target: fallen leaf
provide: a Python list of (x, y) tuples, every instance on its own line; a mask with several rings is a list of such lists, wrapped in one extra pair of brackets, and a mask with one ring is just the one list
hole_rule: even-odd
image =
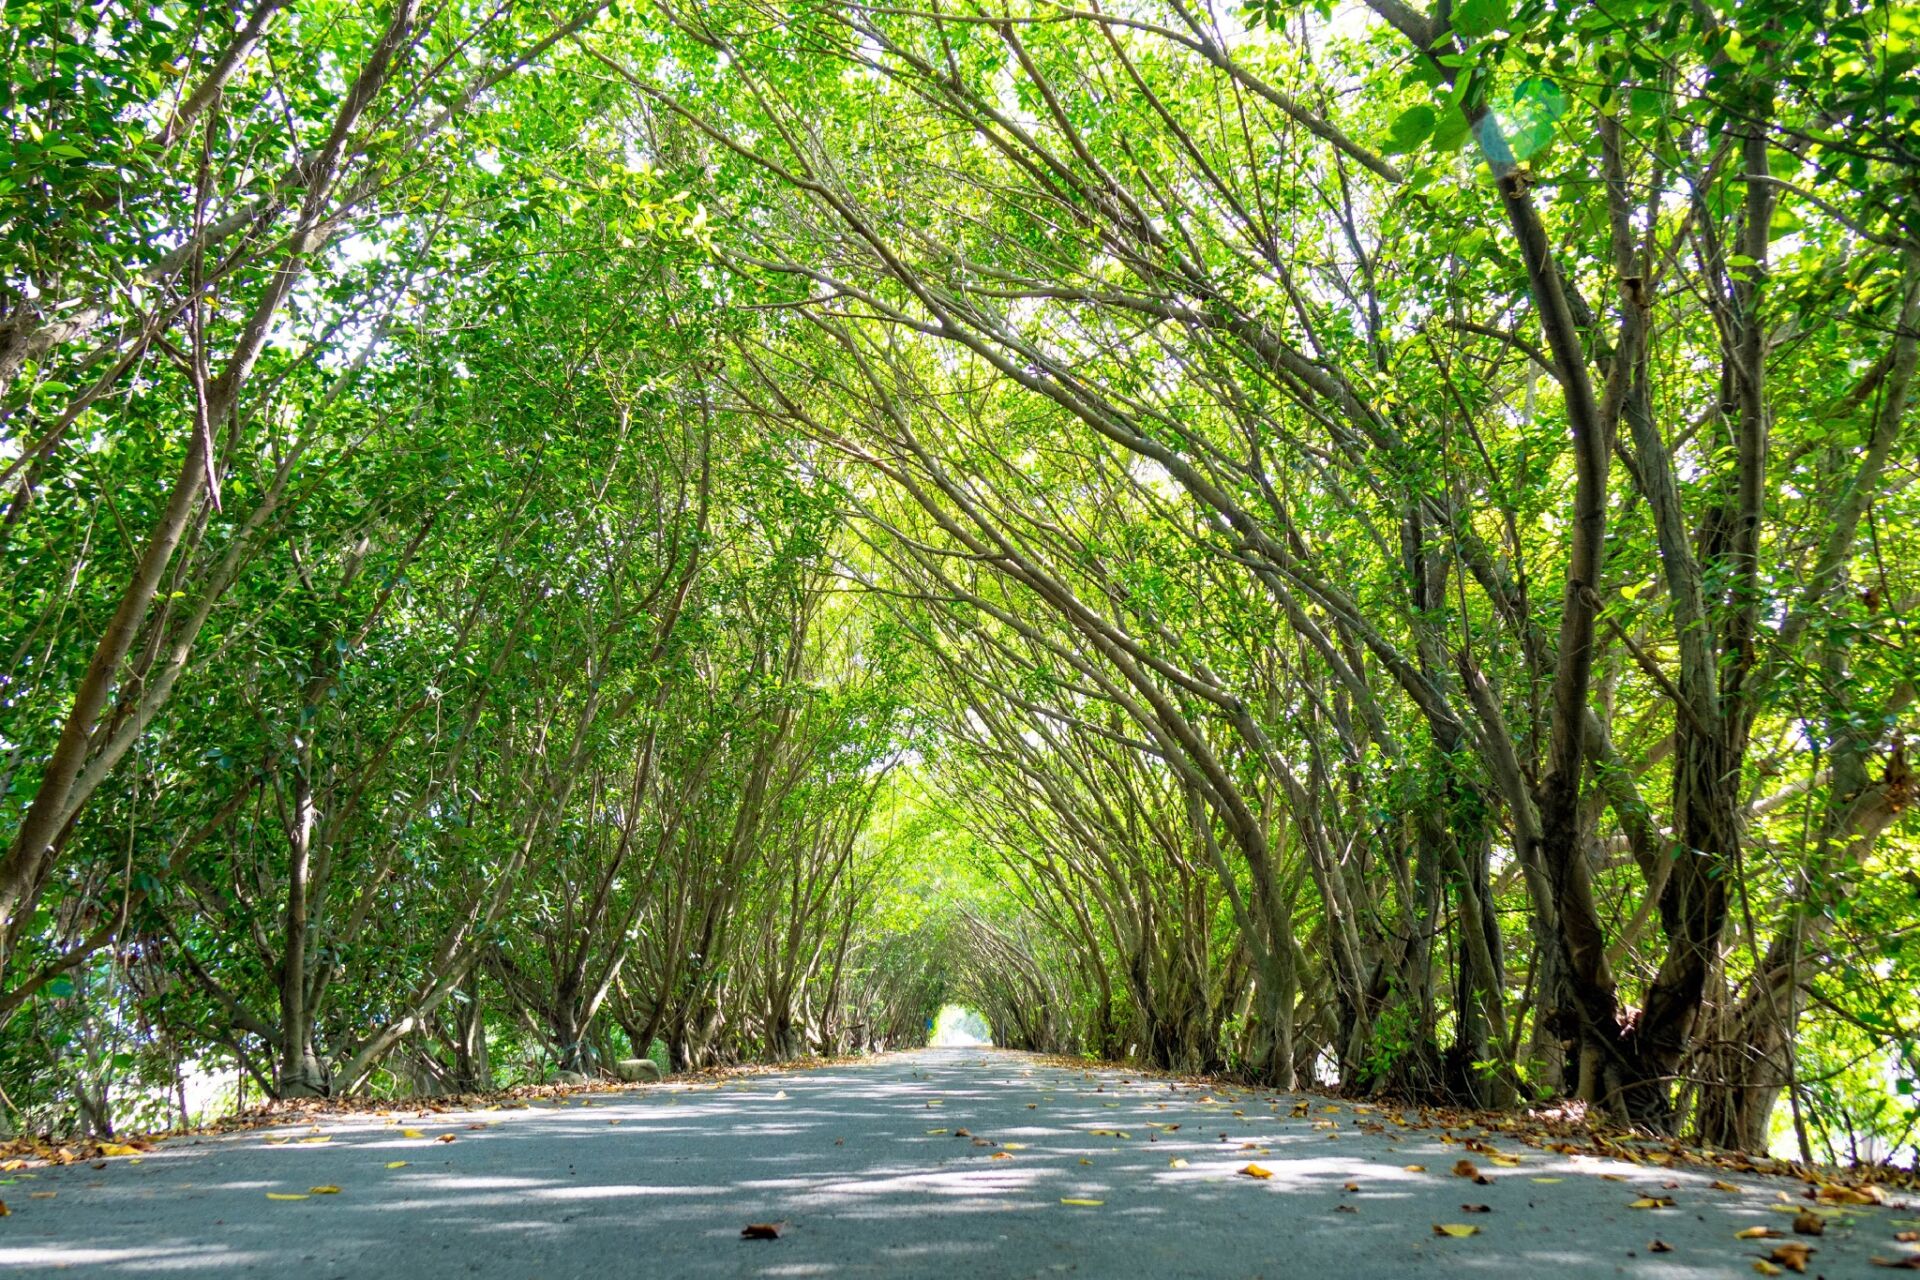
[(751, 1240), (771, 1240), (780, 1238), (785, 1223), (750, 1223), (741, 1230), (741, 1238)]
[(1810, 1212), (1803, 1212), (1796, 1215), (1792, 1224), (1792, 1229), (1796, 1234), (1812, 1236), (1824, 1235), (1825, 1221), (1820, 1215)]
[(925, 1131), (929, 1135), (946, 1135), (949, 1131), (944, 1128), (936, 1128)]
[(269, 1193), (265, 1194), (269, 1200), (288, 1201), (303, 1200), (310, 1197), (305, 1193)]
[(99, 1154), (110, 1157), (117, 1157), (137, 1155), (140, 1149), (129, 1145), (118, 1143), (102, 1143)]
[(1356, 1182), (1348, 1182), (1343, 1185), (1343, 1190), (1349, 1193), (1358, 1193), (1361, 1189), (1360, 1185)]
[(1805, 1273), (1812, 1247), (1796, 1242), (1775, 1246), (1767, 1260), (1780, 1265), (1795, 1273)]
[(1915, 1271), (1920, 1271), (1920, 1253), (1916, 1253), (1893, 1258), (1878, 1256), (1872, 1256), (1869, 1260), (1872, 1265), (1889, 1269), (1901, 1269)]
[(0, 1201), (0, 1218), (11, 1216), (12, 1211), (5, 1203), (4, 1201)]
[(1082, 1207), (1098, 1207), (1104, 1204), (1104, 1200), (1075, 1198), (1062, 1198), (1060, 1202), (1064, 1205)]
[(1543, 1176), (1535, 1176), (1530, 1179), (1531, 1182), (1542, 1184), (1556, 1184), (1563, 1181), (1561, 1177)]
[(1479, 1176), (1479, 1171), (1477, 1167), (1471, 1160), (1461, 1159), (1455, 1163), (1452, 1169), (1453, 1176), (1472, 1178)]
[(1463, 1238), (1478, 1234), (1480, 1229), (1476, 1226), (1467, 1224), (1441, 1224), (1435, 1223), (1433, 1227), (1434, 1235), (1455, 1238)]
[(1009, 1151), (1016, 1151), (1028, 1149), (1029, 1144), (1013, 1142), (1007, 1142), (1002, 1144), (1003, 1149)]
[(394, 1160), (386, 1163), (385, 1167), (390, 1170), (405, 1167), (410, 1163), (404, 1160)]
[(1256, 1179), (1264, 1180), (1272, 1177), (1272, 1171), (1254, 1163), (1250, 1163), (1236, 1171), (1238, 1174)]
[(1477, 1214), (1491, 1213), (1491, 1206), (1486, 1204), (1462, 1204), (1461, 1208), (1463, 1212)]
[(444, 1133), (437, 1136), (434, 1140), (441, 1143), (451, 1143), (456, 1141), (456, 1136), (451, 1133)]
[(1667, 1253), (1673, 1251), (1673, 1247), (1664, 1241), (1656, 1238), (1650, 1242), (1647, 1248), (1650, 1253)]
[(1742, 1193), (1744, 1189), (1737, 1185), (1723, 1180), (1714, 1180), (1709, 1185), (1714, 1189), (1731, 1193)]
[(310, 1187), (309, 1192), (316, 1195), (328, 1195), (339, 1194), (341, 1190), (340, 1186), (328, 1184)]
[(1635, 1209), (1659, 1209), (1673, 1206), (1675, 1202), (1672, 1197), (1662, 1196), (1644, 1196), (1630, 1203), (1629, 1207)]
[(427, 1135), (422, 1131), (415, 1129), (403, 1129), (401, 1136), (408, 1139), (424, 1139)]
[(1763, 1259), (1753, 1262), (1753, 1269), (1758, 1273), (1765, 1276), (1777, 1276), (1783, 1274), (1783, 1269)]
[(331, 1142), (331, 1135), (317, 1135), (315, 1136), (308, 1136), (299, 1138), (298, 1141), (304, 1144), (323, 1144)]
[(1426, 1166), (1418, 1164), (1411, 1164), (1403, 1167), (1405, 1171), (1415, 1173), (1426, 1172)]
[(960, 1137), (972, 1137), (971, 1131), (963, 1127), (953, 1130), (953, 1136)]
[(1078, 1163), (1082, 1165), (1090, 1166), (1093, 1164), (1093, 1160), (1083, 1157), (1079, 1159)]
[(1507, 1155), (1496, 1154), (1489, 1157), (1491, 1161), (1495, 1166), (1506, 1167), (1519, 1167), (1522, 1162), (1519, 1158)]
[(1189, 1162), (1184, 1158), (1176, 1158), (1169, 1159), (1169, 1167), (1174, 1168), (1185, 1168), (1189, 1166)]
[(1735, 1233), (1735, 1239), (1753, 1239), (1780, 1238), (1781, 1233), (1771, 1227), (1763, 1226), (1752, 1226), (1740, 1230)]
[(1015, 1158), (1012, 1154), (1004, 1151), (994, 1152), (990, 1158), (994, 1160), (1011, 1160)]

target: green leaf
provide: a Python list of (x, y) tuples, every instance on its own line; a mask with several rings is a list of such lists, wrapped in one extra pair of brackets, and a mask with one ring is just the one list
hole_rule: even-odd
[(1508, 0), (1460, 0), (1453, 10), (1452, 23), (1455, 30), (1470, 39), (1479, 39), (1505, 27), (1510, 15)]
[(1450, 152), (1458, 149), (1468, 140), (1470, 130), (1465, 115), (1455, 107), (1449, 107), (1440, 112), (1430, 140), (1433, 149), (1440, 152)]
[(1386, 149), (1389, 154), (1403, 154), (1411, 151), (1427, 139), (1434, 131), (1436, 123), (1436, 114), (1433, 107), (1423, 104), (1409, 108), (1396, 118), (1389, 128), (1389, 140)]

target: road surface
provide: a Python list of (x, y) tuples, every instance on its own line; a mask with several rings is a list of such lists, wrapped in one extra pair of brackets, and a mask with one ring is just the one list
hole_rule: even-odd
[[(977, 1048), (896, 1054), (848, 1065), (706, 1083), (586, 1093), (521, 1109), (349, 1116), (301, 1126), (169, 1141), (138, 1158), (0, 1174), (10, 1216), (0, 1220), (0, 1273), (555, 1280), (639, 1277), (1303, 1277), (1360, 1280), (1442, 1276), (1530, 1279), (1748, 1277), (1776, 1247), (1811, 1245), (1808, 1276), (1887, 1276), (1867, 1259), (1910, 1251), (1895, 1235), (1918, 1226), (1914, 1208), (1874, 1207), (1827, 1213), (1821, 1237), (1791, 1234), (1799, 1183), (1734, 1176), (1738, 1190), (1715, 1189), (1713, 1170), (1664, 1169), (1544, 1152), (1495, 1135), (1499, 1159), (1394, 1120), (1397, 1112), (1314, 1097), (1202, 1089), (1110, 1071), (1082, 1071)], [(748, 1223), (779, 1223), (779, 1239), (742, 1240)], [(1472, 1159), (1486, 1183), (1453, 1174), (1459, 1159)], [(1779, 1239), (1736, 1239), (1753, 1226), (1784, 1232)], [(1436, 1235), (1436, 1225), (1478, 1229), (1469, 1236)], [(1672, 1207), (1630, 1208), (1639, 1199), (1672, 1199)]]

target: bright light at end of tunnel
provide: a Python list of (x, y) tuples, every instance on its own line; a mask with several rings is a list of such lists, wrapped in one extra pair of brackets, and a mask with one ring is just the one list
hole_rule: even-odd
[(975, 1047), (991, 1045), (991, 1032), (986, 1020), (976, 1011), (953, 1003), (942, 1007), (934, 1019), (929, 1039), (930, 1047)]

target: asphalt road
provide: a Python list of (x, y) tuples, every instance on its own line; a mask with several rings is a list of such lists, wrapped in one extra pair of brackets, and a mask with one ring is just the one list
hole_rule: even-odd
[[(0, 1174), (0, 1272), (44, 1274), (454, 1278), (773, 1277), (1299, 1277), (1382, 1280), (1400, 1276), (1745, 1278), (1779, 1245), (1811, 1245), (1806, 1275), (1879, 1276), (1868, 1255), (1898, 1256), (1920, 1210), (1896, 1206), (1829, 1212), (1821, 1237), (1793, 1236), (1783, 1197), (1800, 1203), (1801, 1183), (1736, 1176), (1737, 1192), (1713, 1188), (1713, 1171), (1658, 1168), (1543, 1152), (1496, 1135), (1500, 1160), (1394, 1121), (1397, 1113), (1314, 1097), (1201, 1089), (1109, 1071), (1081, 1072), (994, 1050), (928, 1050), (844, 1066), (702, 1084), (588, 1093), (527, 1108), (425, 1115), (410, 1109), (292, 1128), (171, 1141), (138, 1158)], [(781, 1223), (779, 1239), (742, 1240), (747, 1223)], [(1451, 1170), (1465, 1156), (1489, 1181), (1479, 1185)], [(1782, 1239), (1736, 1239), (1751, 1226), (1783, 1231)], [(1435, 1224), (1478, 1227), (1469, 1237), (1437, 1236)], [(1672, 1199), (1672, 1207), (1630, 1208), (1640, 1197)], [(1237, 1172), (1252, 1163), (1271, 1172), (1264, 1180)]]

